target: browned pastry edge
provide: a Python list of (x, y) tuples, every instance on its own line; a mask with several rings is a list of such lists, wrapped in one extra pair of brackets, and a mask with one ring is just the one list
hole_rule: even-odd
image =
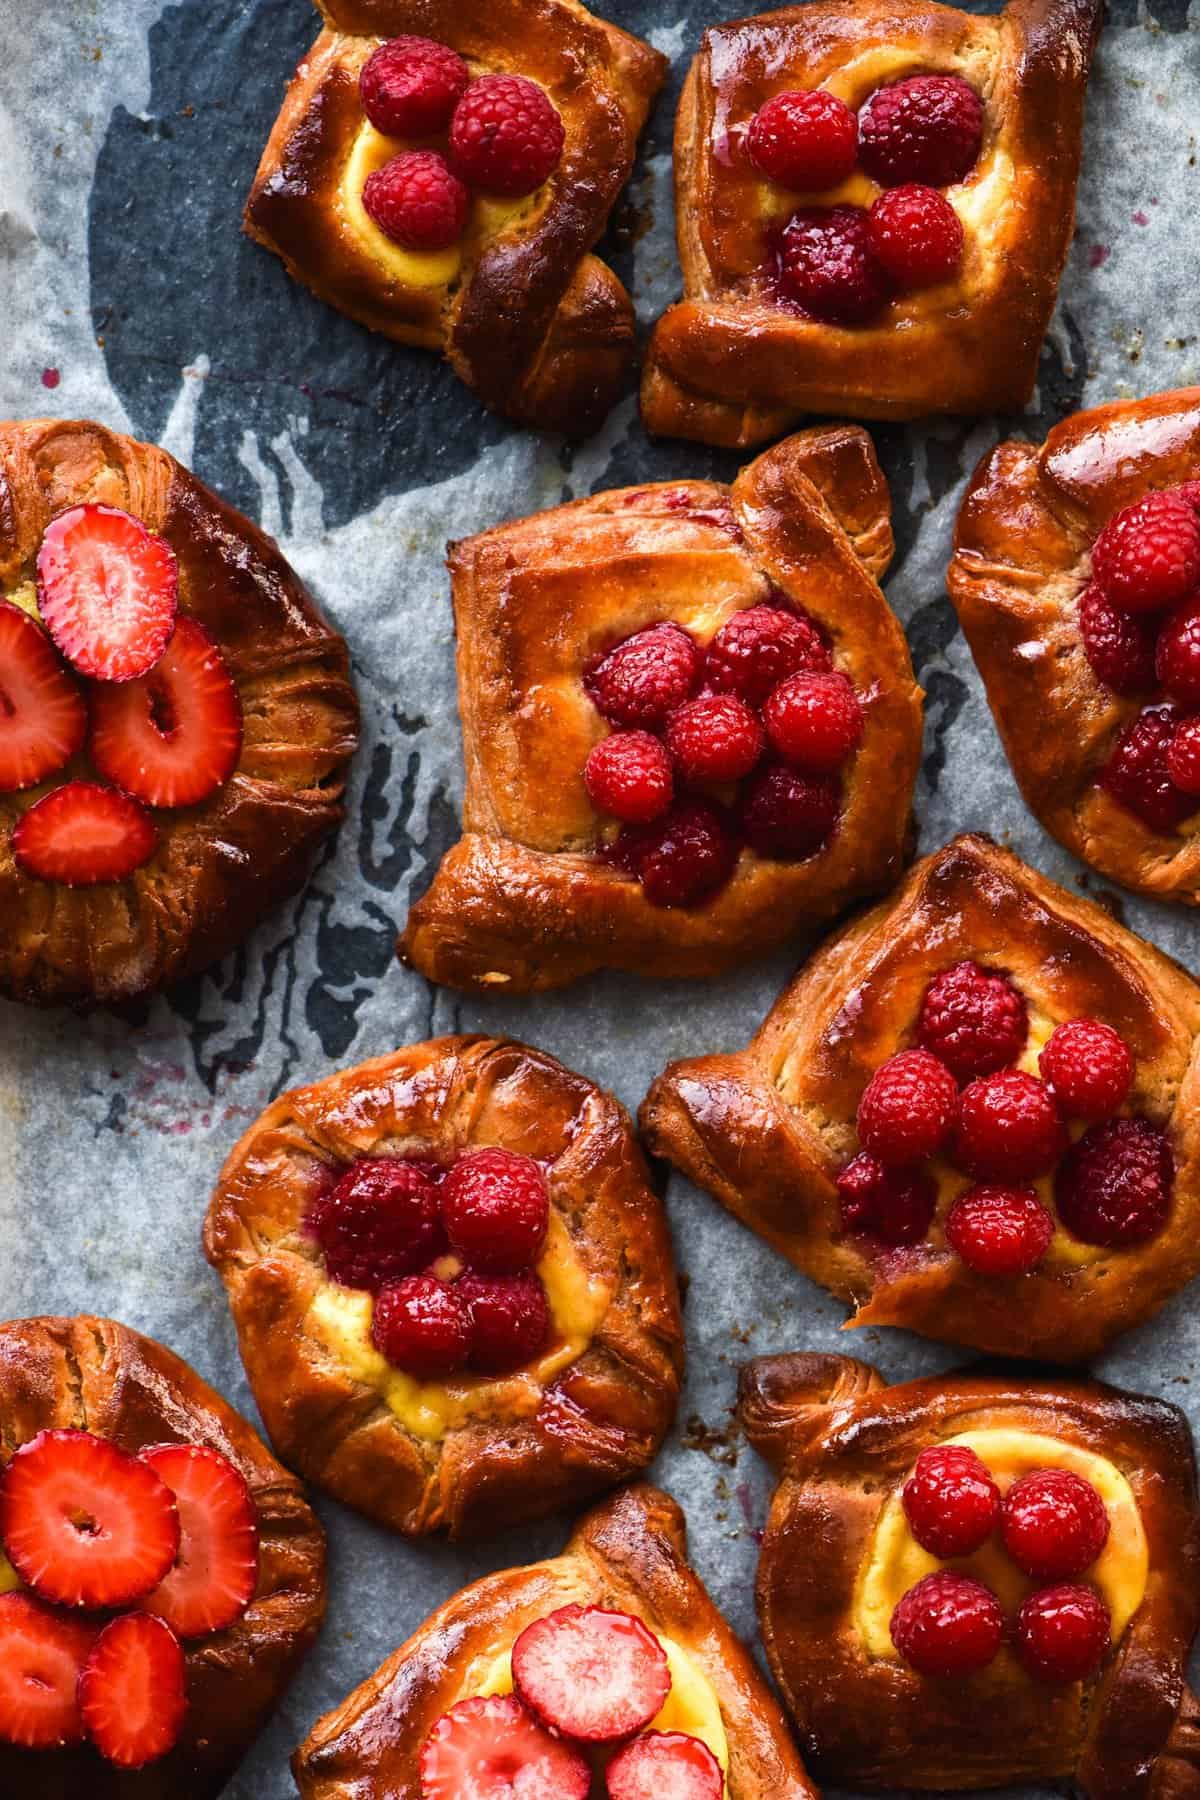
[(31, 1753), (0, 1744), (0, 1793), (19, 1800), (214, 1800), (273, 1712), (318, 1634), (325, 1608), (325, 1549), (323, 1533), (298, 1481), (274, 1460), (251, 1427), (184, 1362), (156, 1342), (110, 1320), (84, 1317), (29, 1319), (0, 1324), (0, 1465), (42, 1429), (79, 1428), (101, 1435), (131, 1453), (168, 1441), (207, 1445), (228, 1459), (247, 1481), (253, 1496), (259, 1527), (260, 1567), (257, 1596), (233, 1628), (187, 1645), (188, 1710), (180, 1743), (167, 1757), (137, 1772), (119, 1771), (91, 1749)]
[[(1182, 1712), (1185, 1662), (1200, 1619), (1200, 1528), (1193, 1449), (1185, 1418), (1173, 1407), (1088, 1381), (981, 1370), (887, 1387), (871, 1367), (837, 1356), (797, 1355), (759, 1359), (743, 1370), (739, 1411), (750, 1440), (780, 1474), (765, 1536), (758, 1578), (759, 1618), (767, 1656), (819, 1780), (857, 1788), (978, 1788), (1030, 1781), (1071, 1782), (1089, 1800), (1193, 1800), (1200, 1793), (1191, 1698)], [(1068, 1440), (1115, 1463), (1132, 1486), (1147, 1538), (1150, 1563), (1146, 1597), (1097, 1681), (1059, 1689), (1035, 1687), (1007, 1656), (981, 1674), (959, 1682), (923, 1680), (904, 1664), (867, 1659), (853, 1621), (855, 1582), (878, 1515), (923, 1448), (960, 1432), (994, 1427), (1023, 1429)]]
[(696, 1663), (717, 1693), (729, 1744), (728, 1800), (816, 1800), (777, 1704), (749, 1655), (727, 1626), (687, 1561), (685, 1526), (681, 1510), (667, 1494), (641, 1484), (624, 1490), (583, 1519), (559, 1559), (490, 1576), (456, 1594), (338, 1708), (319, 1721), (291, 1764), (303, 1800), (420, 1800), (419, 1752), (434, 1722), (460, 1698), (470, 1664), (508, 1647), (526, 1625), (565, 1604), (578, 1601), (635, 1613), (654, 1631), (671, 1637)]

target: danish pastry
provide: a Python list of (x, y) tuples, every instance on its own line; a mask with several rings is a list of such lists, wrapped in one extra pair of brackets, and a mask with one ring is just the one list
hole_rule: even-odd
[(888, 885), (901, 867), (921, 740), (921, 701), (903, 634), (877, 586), (892, 550), (887, 490), (868, 437), (856, 427), (833, 426), (792, 437), (743, 470), (732, 487), (699, 481), (606, 493), (492, 530), (451, 548), (466, 773), (464, 834), (409, 917), (399, 954), (429, 979), (466, 990), (522, 992), (558, 986), (605, 966), (668, 977), (705, 976), (734, 966)]
[[(1060, 842), (1099, 872), (1152, 898), (1200, 905), (1200, 609), (1200, 387), (1087, 411), (1058, 425), (1040, 448), (1020, 441), (1001, 444), (979, 464), (960, 511), (948, 584), (1017, 781), (1030, 808)], [(1045, 728), (1027, 729), (1034, 713)]]
[(678, 233), (686, 296), (660, 319), (648, 351), (641, 405), (650, 432), (732, 446), (756, 446), (790, 428), (807, 412), (896, 421), (927, 415), (1020, 411), (1032, 393), (1042, 344), (1072, 236), (1086, 84), (1103, 11), (1102, 0), (1011, 0), (1000, 15), (981, 16), (924, 0), (817, 0), (709, 29), (682, 93), (675, 142)]
[(271, 542), (164, 452), (87, 422), (0, 423), (0, 992), (30, 1003), (126, 1000), (207, 968), (304, 882), (315, 848), (340, 820), (345, 767), (356, 746), (358, 718), (346, 647)]
[(1062, 1783), (1091, 1800), (1180, 1800), (1200, 1794), (1200, 1742), (1183, 1670), (1198, 1623), (1198, 1513), (1194, 1453), (1185, 1418), (1176, 1408), (1092, 1382), (973, 1372), (889, 1386), (867, 1365), (836, 1356), (792, 1355), (759, 1360), (744, 1370), (739, 1410), (748, 1436), (780, 1476), (763, 1544), (758, 1581), (759, 1618), (768, 1659), (819, 1780), (855, 1789), (979, 1789), (1025, 1783)]
[(745, 1051), (674, 1064), (653, 1086), (640, 1114), (646, 1143), (709, 1191), (803, 1271), (854, 1306), (853, 1326), (890, 1325), (999, 1354), (1077, 1361), (1098, 1354), (1115, 1336), (1150, 1317), (1200, 1269), (1197, 1241), (1200, 990), (1182, 969), (1091, 903), (1069, 895), (984, 838), (967, 835), (920, 863), (896, 893), (835, 937), (802, 969)]
[[(455, 1595), (339, 1708), (319, 1721), (292, 1761), (302, 1800), (453, 1800), (506, 1773), (519, 1793), (522, 1770), (530, 1791), (581, 1800), (594, 1792), (631, 1800), (669, 1793), (700, 1800), (816, 1800), (777, 1705), (750, 1657), (726, 1625), (687, 1562), (684, 1517), (673, 1499), (649, 1486), (633, 1486), (599, 1507), (579, 1526), (563, 1554), (551, 1561), (490, 1576)], [(590, 1653), (588, 1682), (570, 1681), (571, 1657)], [(613, 1738), (620, 1733), (628, 1746), (614, 1757)]]
[(291, 274), (358, 322), (401, 342), (444, 351), (458, 376), (492, 409), (524, 425), (582, 436), (597, 428), (617, 398), (633, 359), (635, 314), (625, 287), (592, 252), (632, 168), (638, 137), (666, 74), (666, 59), (643, 42), (595, 17), (577, 0), (319, 0), (325, 27), (295, 74), (260, 164), (244, 215), (248, 234), (281, 256)]
[(682, 1327), (668, 1230), (628, 1119), (611, 1097), (539, 1052), (509, 1041), (461, 1036), (409, 1047), (280, 1098), (228, 1158), (204, 1231), (207, 1255), (226, 1283), (251, 1388), (280, 1455), (338, 1498), (399, 1532), (482, 1535), (576, 1502), (643, 1470), (655, 1455), (674, 1414), (683, 1360)]
[(275, 1462), (251, 1428), (186, 1365), (161, 1346), (118, 1323), (85, 1317), (27, 1319), (0, 1327), (0, 1792), (46, 1800), (214, 1800), (278, 1703), (316, 1637), (325, 1608), (324, 1537), (297, 1481)]

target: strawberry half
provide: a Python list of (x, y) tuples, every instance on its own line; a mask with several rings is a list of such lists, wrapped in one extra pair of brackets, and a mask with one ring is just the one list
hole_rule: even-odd
[(43, 1599), (62, 1605), (104, 1610), (125, 1605), (151, 1592), (173, 1566), (179, 1547), (180, 1529), (175, 1497), (151, 1468), (107, 1440), (78, 1429), (43, 1431), (15, 1452), (0, 1481), (0, 1533), (6, 1553), (21, 1579)]
[(724, 1774), (715, 1756), (701, 1740), (681, 1733), (648, 1733), (636, 1739), (617, 1755), (606, 1772), (607, 1790), (611, 1800), (721, 1800), (725, 1790)]
[(6, 601), (0, 601), (0, 793), (32, 787), (60, 769), (82, 748), (87, 728), (87, 711), (81, 692), (66, 673), (48, 637), (25, 611)]
[(571, 1604), (528, 1626), (516, 1640), (511, 1656), (516, 1693), (540, 1722), (570, 1738), (589, 1743), (614, 1743), (644, 1729), (660, 1713), (672, 1685), (669, 1664), (660, 1643), (640, 1620), (628, 1614)]
[(515, 1696), (470, 1699), (457, 1704), (435, 1724), (420, 1753), (421, 1800), (510, 1800), (517, 1794), (524, 1800), (587, 1800), (591, 1785), (590, 1766), (576, 1750), (544, 1731)]
[(180, 615), (171, 642), (152, 673), (136, 681), (94, 688), (91, 695), (91, 757), (100, 775), (139, 799), (157, 807), (181, 807), (199, 803), (224, 783), (236, 769), (242, 746), (242, 712), (237, 690), (220, 650), (198, 621)]
[(38, 1750), (56, 1749), (83, 1741), (84, 1729), (77, 1697), (80, 1676), (95, 1639), (95, 1629), (70, 1617), (57, 1614), (29, 1595), (12, 1592), (0, 1596), (0, 1741)]
[(180, 1638), (201, 1637), (227, 1628), (243, 1615), (256, 1591), (259, 1563), (257, 1518), (251, 1493), (241, 1474), (219, 1452), (197, 1445), (167, 1445), (141, 1452), (141, 1458), (174, 1494), (180, 1519), (180, 1545), (175, 1566), (160, 1585), (141, 1602), (144, 1608), (165, 1621)]
[(147, 1613), (130, 1613), (113, 1620), (98, 1636), (79, 1682), (79, 1703), (86, 1732), (103, 1757), (120, 1768), (138, 1769), (168, 1753), (178, 1741), (187, 1709), (185, 1656), (177, 1639), (167, 1626)]
[(78, 887), (123, 880), (150, 859), (158, 845), (158, 833), (153, 821), (139, 802), (115, 790), (90, 782), (72, 781), (46, 795), (23, 815), (12, 834), (13, 855), (22, 872), (37, 879)]
[(124, 681), (145, 675), (161, 658), (174, 629), (178, 590), (178, 567), (171, 547), (128, 513), (102, 504), (88, 502), (62, 513), (48, 525), (37, 558), (39, 609), (48, 631), (65, 658), (83, 674), (97, 680)]

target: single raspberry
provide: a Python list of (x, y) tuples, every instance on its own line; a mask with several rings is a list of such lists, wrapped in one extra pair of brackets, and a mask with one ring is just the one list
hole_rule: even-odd
[(858, 1134), (863, 1147), (888, 1166), (913, 1165), (935, 1155), (954, 1128), (958, 1110), (958, 1083), (945, 1065), (925, 1050), (915, 1049), (897, 1052), (874, 1073), (860, 1099), (857, 1117)]
[(841, 1217), (844, 1230), (874, 1236), (893, 1248), (919, 1243), (926, 1237), (936, 1212), (936, 1189), (923, 1173), (905, 1169), (886, 1168), (873, 1155), (861, 1151), (839, 1174), (836, 1182), (841, 1202)]
[(1094, 582), (1087, 588), (1079, 603), (1079, 627), (1085, 655), (1098, 681), (1115, 693), (1128, 697), (1153, 693), (1157, 686), (1155, 662), (1155, 634), (1148, 621), (1114, 607)]
[(731, 877), (738, 858), (738, 843), (728, 817), (715, 806), (699, 799), (679, 800), (663, 818), (647, 826), (625, 826), (611, 854), (615, 863), (639, 879), (648, 902), (658, 907), (687, 907), (708, 898)]
[(1037, 1591), (1024, 1602), (1016, 1618), (1015, 1650), (1024, 1668), (1032, 1677), (1047, 1684), (1063, 1685), (1085, 1680), (1096, 1672), (1111, 1642), (1111, 1615), (1107, 1606), (1093, 1588), (1075, 1584), (1063, 1584)]
[(1137, 613), (1162, 611), (1189, 598), (1200, 583), (1200, 517), (1188, 502), (1173, 492), (1151, 492), (1119, 511), (1104, 528), (1092, 547), (1092, 575), (1110, 602), (1120, 610)]
[(1181, 793), (1189, 796), (1200, 797), (1200, 718), (1189, 718), (1178, 725), (1169, 745), (1167, 755), (1167, 769), (1170, 780)]
[(950, 280), (959, 270), (963, 256), (965, 237), (963, 225), (955, 209), (936, 188), (913, 183), (884, 191), (872, 205), (869, 215), (869, 240), (873, 254), (890, 279), (903, 290), (922, 289)]
[(372, 1339), (376, 1348), (395, 1368), (423, 1380), (434, 1380), (456, 1373), (466, 1365), (473, 1340), (469, 1315), (455, 1288), (431, 1275), (418, 1275), (384, 1288), (376, 1297), (372, 1325)]
[(1193, 598), (1170, 617), (1158, 637), (1156, 656), (1156, 675), (1170, 698), (1189, 708), (1200, 708), (1200, 599)]
[(443, 1184), (441, 1199), (444, 1225), (452, 1245), (473, 1269), (506, 1275), (516, 1274), (534, 1265), (542, 1251), (548, 1227), (550, 1202), (546, 1178), (539, 1164), (528, 1157), (499, 1148), (485, 1148), (464, 1154), (454, 1165)]
[(1168, 835), (1197, 810), (1195, 797), (1180, 791), (1171, 781), (1169, 755), (1181, 715), (1171, 706), (1147, 707), (1121, 734), (1100, 777), (1100, 784), (1119, 805), (1142, 820), (1152, 830)]
[(938, 1444), (922, 1451), (902, 1492), (903, 1506), (914, 1538), (925, 1549), (942, 1560), (973, 1554), (988, 1540), (1000, 1520), (1000, 1494), (993, 1477), (976, 1452), (964, 1445)]
[(773, 765), (754, 775), (744, 794), (741, 815), (743, 832), (749, 845), (762, 857), (782, 861), (801, 860), (823, 849), (833, 834), (841, 814), (842, 794), (840, 778), (827, 775), (808, 775), (782, 765)]
[(976, 1079), (963, 1090), (953, 1155), (961, 1169), (979, 1179), (1004, 1182), (1024, 1182), (1048, 1172), (1061, 1157), (1069, 1141), (1049, 1090), (1041, 1080), (1022, 1071), (1009, 1069)]
[(628, 823), (647, 823), (667, 811), (673, 797), (674, 784), (671, 760), (661, 742), (649, 733), (642, 731), (615, 732), (594, 746), (584, 767), (584, 782), (589, 798), (598, 811)]
[(961, 182), (977, 162), (982, 142), (984, 111), (980, 95), (958, 76), (928, 75), (909, 77), (877, 90), (859, 114), (860, 158), (866, 173), (886, 188), (915, 182), (938, 189)]
[(324, 1254), (327, 1271), (333, 1281), (347, 1287), (376, 1291), (426, 1266), (442, 1247), (441, 1212), (438, 1195), (425, 1167), (400, 1158), (360, 1158), (315, 1203), (307, 1221)]
[(1051, 1245), (1055, 1228), (1053, 1218), (1031, 1189), (981, 1185), (968, 1190), (957, 1198), (946, 1217), (945, 1232), (949, 1244), (969, 1270), (990, 1277), (1013, 1277), (1029, 1273), (1038, 1265)]
[(792, 216), (778, 238), (779, 279), (784, 295), (817, 319), (845, 325), (863, 324), (878, 315), (890, 296), (890, 285), (871, 248), (867, 211), (862, 207), (842, 205), (801, 209)]
[(362, 192), (363, 206), (370, 218), (388, 238), (410, 251), (427, 252), (447, 249), (461, 238), (470, 204), (470, 193), (436, 151), (414, 151), (399, 154), (368, 176)]
[(1001, 1533), (1005, 1549), (1017, 1566), (1034, 1580), (1052, 1582), (1074, 1580), (1098, 1559), (1108, 1539), (1110, 1524), (1106, 1507), (1095, 1486), (1071, 1470), (1049, 1467), (1023, 1476), (1013, 1484), (1004, 1500), (1001, 1513)]
[(534, 1361), (543, 1351), (550, 1335), (551, 1315), (545, 1287), (536, 1273), (529, 1272), (513, 1277), (488, 1277), (468, 1272), (456, 1283), (457, 1296), (469, 1315), (472, 1332), (470, 1367), (478, 1372), (492, 1375), (507, 1374)]
[(766, 743), (760, 721), (744, 702), (729, 694), (702, 695), (671, 713), (666, 726), (666, 745), (683, 779), (694, 784), (735, 782), (750, 772), (759, 761)]
[(831, 669), (833, 659), (816, 626), (809, 617), (762, 603), (735, 614), (717, 632), (707, 648), (704, 669), (705, 684), (718, 692), (732, 692), (752, 707), (761, 706), (780, 683), (800, 671), (825, 672)]
[(595, 707), (613, 723), (629, 727), (654, 728), (662, 725), (669, 713), (686, 701), (696, 686), (700, 668), (700, 652), (688, 633), (673, 623), (667, 622), (642, 630), (593, 660), (584, 671), (584, 686)]
[(1006, 977), (968, 960), (951, 965), (933, 978), (926, 989), (917, 1024), (917, 1036), (920, 1044), (945, 1063), (962, 1083), (999, 1070), (1015, 1062), (1023, 1052), (1029, 1030), (1026, 1001)]
[(1092, 1127), (1069, 1151), (1056, 1175), (1055, 1201), (1064, 1226), (1077, 1240), (1110, 1248), (1122, 1248), (1146, 1242), (1162, 1231), (1170, 1209), (1174, 1178), (1174, 1157), (1164, 1135), (1145, 1118), (1120, 1118)]
[(532, 80), (516, 75), (485, 75), (471, 85), (458, 103), (450, 127), (450, 152), (455, 169), (468, 184), (486, 193), (516, 198), (532, 193), (550, 177), (561, 161), (565, 143), (565, 130), (561, 116), (545, 91)]
[(890, 1631), (897, 1651), (919, 1674), (930, 1677), (964, 1677), (979, 1671), (992, 1662), (999, 1651), (1004, 1633), (1004, 1616), (996, 1596), (980, 1582), (945, 1570), (926, 1576), (904, 1595), (892, 1613)]
[(1128, 1046), (1116, 1031), (1100, 1021), (1083, 1017), (1057, 1026), (1039, 1056), (1039, 1068), (1063, 1115), (1095, 1122), (1113, 1115), (1127, 1098), (1133, 1080), (1134, 1062)]
[(815, 193), (838, 186), (853, 173), (858, 157), (857, 119), (846, 104), (824, 89), (782, 92), (764, 104), (753, 118), (747, 136), (747, 152), (753, 166), (768, 179), (797, 193)]
[(446, 45), (427, 38), (402, 34), (380, 45), (365, 64), (360, 77), (360, 99), (369, 122), (385, 136), (420, 138), (436, 135), (447, 127), (454, 109), (470, 82), (469, 70), (463, 58)]
[(845, 676), (838, 673), (799, 673), (788, 678), (769, 697), (762, 712), (767, 733), (774, 748), (788, 763), (812, 773), (831, 773), (843, 766), (860, 744), (864, 728), (864, 712), (855, 690)]

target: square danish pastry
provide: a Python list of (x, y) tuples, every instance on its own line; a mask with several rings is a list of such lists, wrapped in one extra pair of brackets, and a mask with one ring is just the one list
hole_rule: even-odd
[(1200, 1269), (1200, 989), (1182, 969), (1093, 904), (1066, 893), (984, 838), (964, 836), (919, 864), (899, 891), (830, 941), (802, 969), (745, 1051), (674, 1064), (654, 1085), (640, 1113), (645, 1139), (809, 1275), (854, 1306), (853, 1326), (890, 1325), (999, 1354), (1074, 1361), (1097, 1355), (1116, 1335), (1150, 1317)]
[(709, 29), (684, 89), (676, 129), (677, 215), (685, 298), (660, 319), (650, 345), (643, 387), (643, 415), (649, 431), (737, 447), (762, 443), (814, 411), (876, 420), (1020, 410), (1029, 398), (1073, 231), (1086, 83), (1103, 12), (1102, 0), (1012, 0), (998, 16), (973, 15), (929, 0), (818, 0)]
[(634, 356), (634, 312), (623, 283), (592, 251), (631, 172), (638, 138), (667, 69), (666, 59), (640, 40), (594, 16), (577, 0), (319, 0), (325, 26), (294, 77), (265, 150), (244, 214), (247, 233), (280, 256), (293, 276), (357, 321), (400, 342), (440, 350), (486, 406), (522, 424), (582, 436), (597, 428), (618, 396)]
[(473, 991), (528, 991), (561, 985), (604, 966), (664, 977), (704, 976), (732, 967), (886, 887), (901, 868), (920, 749), (922, 707), (903, 633), (877, 585), (892, 550), (888, 491), (865, 432), (837, 425), (789, 438), (742, 471), (732, 488), (701, 481), (606, 493), (486, 532), (451, 548), (466, 774), (463, 835), (410, 915), (400, 955), (431, 980)]

